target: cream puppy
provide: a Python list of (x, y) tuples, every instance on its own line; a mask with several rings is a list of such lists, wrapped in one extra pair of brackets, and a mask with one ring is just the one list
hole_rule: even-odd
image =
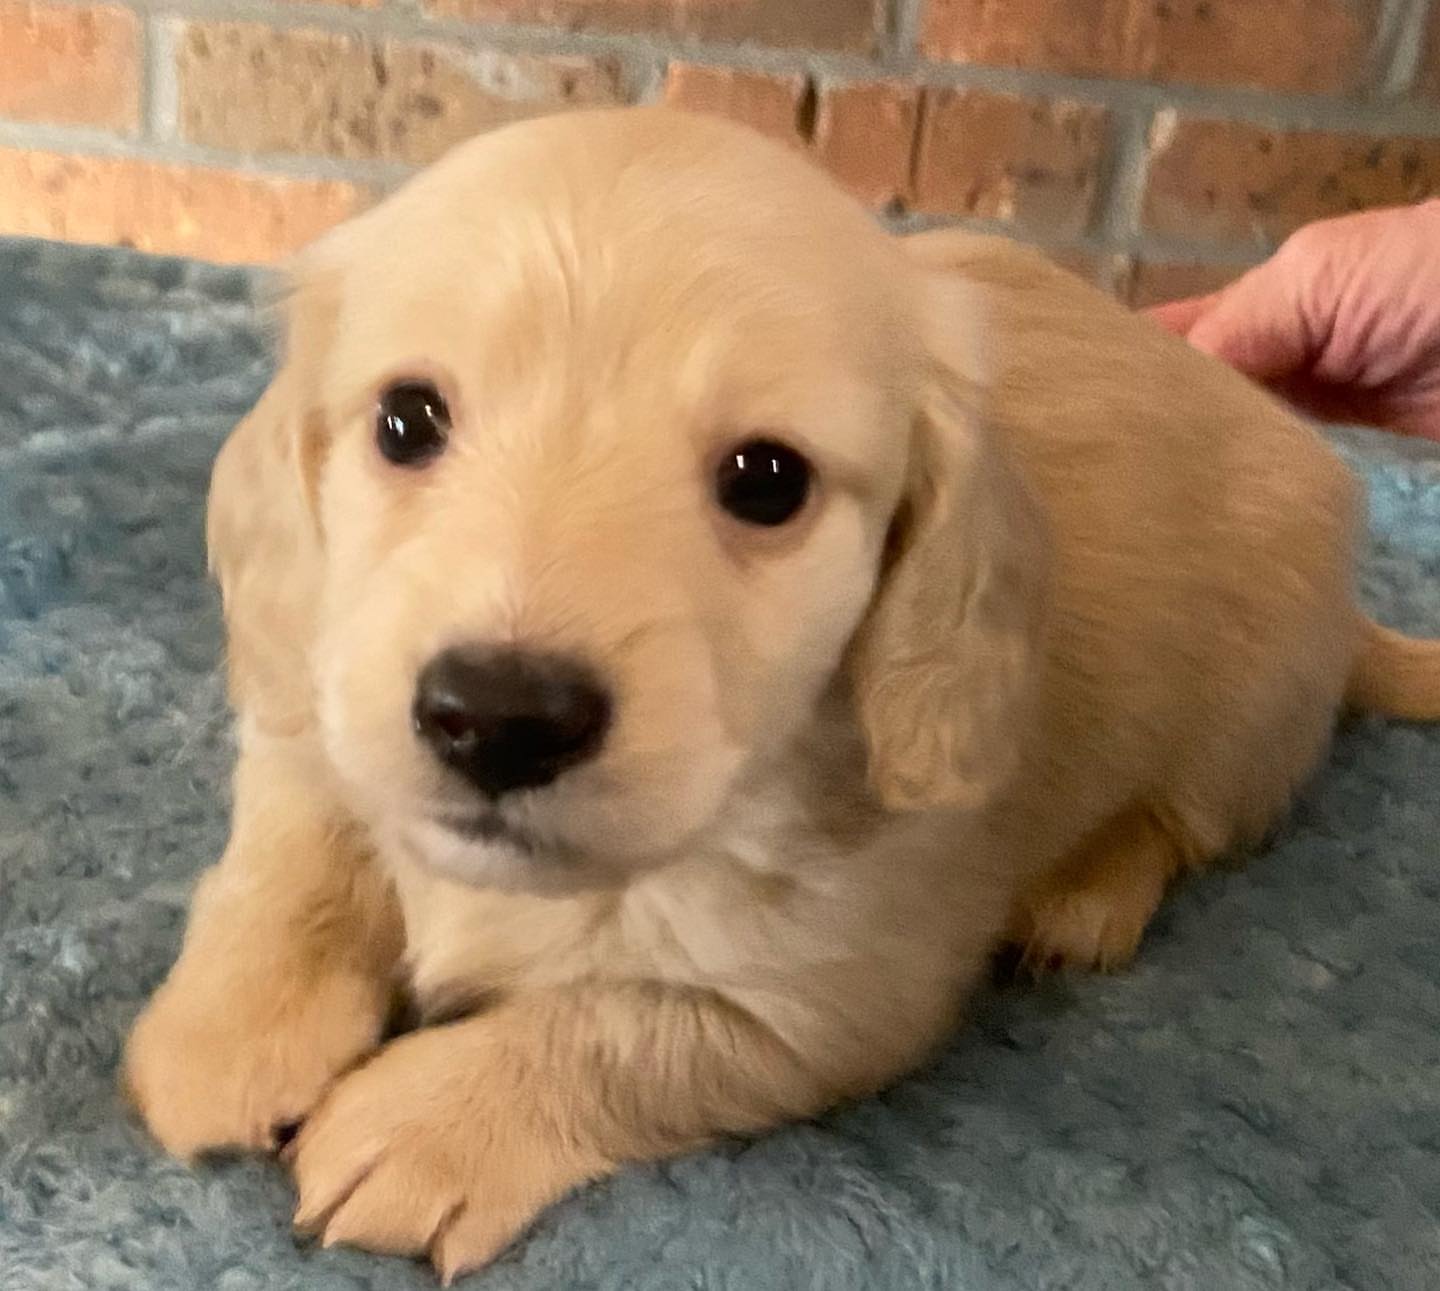
[[(619, 1167), (807, 1115), (895, 1080), (944, 1038), (992, 949), (1009, 934), (1038, 962), (1110, 966), (1129, 958), (1172, 875), (1260, 837), (1318, 761), (1345, 697), (1409, 716), (1440, 715), (1437, 650), (1376, 630), (1354, 608), (1358, 486), (1319, 438), (1260, 392), (1025, 249), (955, 233), (894, 240), (800, 156), (718, 121), (647, 108), (545, 119), (476, 139), (294, 265), (287, 357), (271, 388), (220, 454), (210, 502), (210, 552), (224, 595), (240, 746), (230, 847), (200, 883), (180, 960), (134, 1029), (127, 1084), (157, 1138), (174, 1153), (271, 1145), (293, 1121), (299, 1225), (375, 1250), (428, 1253), (446, 1277), (489, 1260), (557, 1196)], [(384, 1044), (387, 1014), (402, 984), (434, 1024)]]

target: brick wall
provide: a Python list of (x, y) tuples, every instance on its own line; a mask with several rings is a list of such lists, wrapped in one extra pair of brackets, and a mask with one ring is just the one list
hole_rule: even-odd
[(0, 231), (116, 243), (225, 259), (266, 261), (282, 255), (474, 131), (565, 106), (666, 100), (730, 113), (811, 152), (864, 201), (905, 225), (960, 221), (1037, 240), (1066, 262), (1140, 301), (1211, 285), (1262, 255), (1291, 229), (1314, 216), (1440, 193), (1440, 0), (141, 0), (101, 4), (0, 0)]

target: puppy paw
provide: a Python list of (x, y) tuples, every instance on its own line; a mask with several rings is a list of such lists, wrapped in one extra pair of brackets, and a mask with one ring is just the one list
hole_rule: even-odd
[(299, 1198), (295, 1222), (299, 1230), (320, 1234), (324, 1246), (342, 1243), (386, 1253), (427, 1256), (445, 1281), (492, 1261), (552, 1201), (612, 1168), (527, 1105), (525, 1080), (513, 1081), (467, 1052), (457, 1052), (449, 1027), (397, 1039), (367, 1064), (339, 1081), (307, 1122), (290, 1151)]
[(1023, 964), (1036, 974), (1063, 968), (1113, 970), (1125, 966), (1133, 957), (1173, 875), (1180, 870), (1181, 853), (1174, 840), (1151, 812), (1133, 809), (1110, 820), (1021, 899), (1012, 922), (1011, 940), (1023, 948)]
[(1081, 886), (1046, 893), (1025, 909), (1019, 941), (1023, 949), (1022, 964), (1035, 975), (1067, 968), (1113, 971), (1126, 965), (1134, 957), (1153, 911), (1153, 905), (1131, 899), (1126, 893), (1100, 888)]
[(213, 971), (192, 970), (182, 962), (139, 1017), (127, 1044), (123, 1072), (124, 1087), (153, 1135), (167, 1151), (185, 1160), (208, 1150), (237, 1149), (270, 1150), (284, 1145), (336, 1076), (377, 1046), (388, 1005), (388, 988), (354, 971), (286, 972), (272, 962), (250, 976), (219, 979)]

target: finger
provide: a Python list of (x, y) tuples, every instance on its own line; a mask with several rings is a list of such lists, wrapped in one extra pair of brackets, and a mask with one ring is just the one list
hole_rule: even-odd
[(1214, 308), (1223, 293), (1218, 291), (1207, 295), (1191, 297), (1154, 306), (1146, 310), (1147, 316), (1165, 330), (1181, 337), (1186, 337), (1199, 319)]
[(1309, 369), (1315, 356), (1309, 328), (1301, 311), (1294, 279), (1273, 260), (1248, 272), (1219, 294), (1212, 307), (1197, 318), (1187, 334), (1188, 342), (1257, 380), (1271, 383)]

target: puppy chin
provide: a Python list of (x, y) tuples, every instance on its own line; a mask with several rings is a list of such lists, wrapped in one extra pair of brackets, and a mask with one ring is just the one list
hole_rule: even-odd
[(542, 842), (524, 835), (499, 832), (480, 837), (438, 821), (424, 820), (403, 825), (391, 835), (394, 848), (402, 857), (449, 879), (478, 888), (541, 895), (560, 895), (583, 890), (613, 886), (624, 881), (624, 873), (557, 843)]

